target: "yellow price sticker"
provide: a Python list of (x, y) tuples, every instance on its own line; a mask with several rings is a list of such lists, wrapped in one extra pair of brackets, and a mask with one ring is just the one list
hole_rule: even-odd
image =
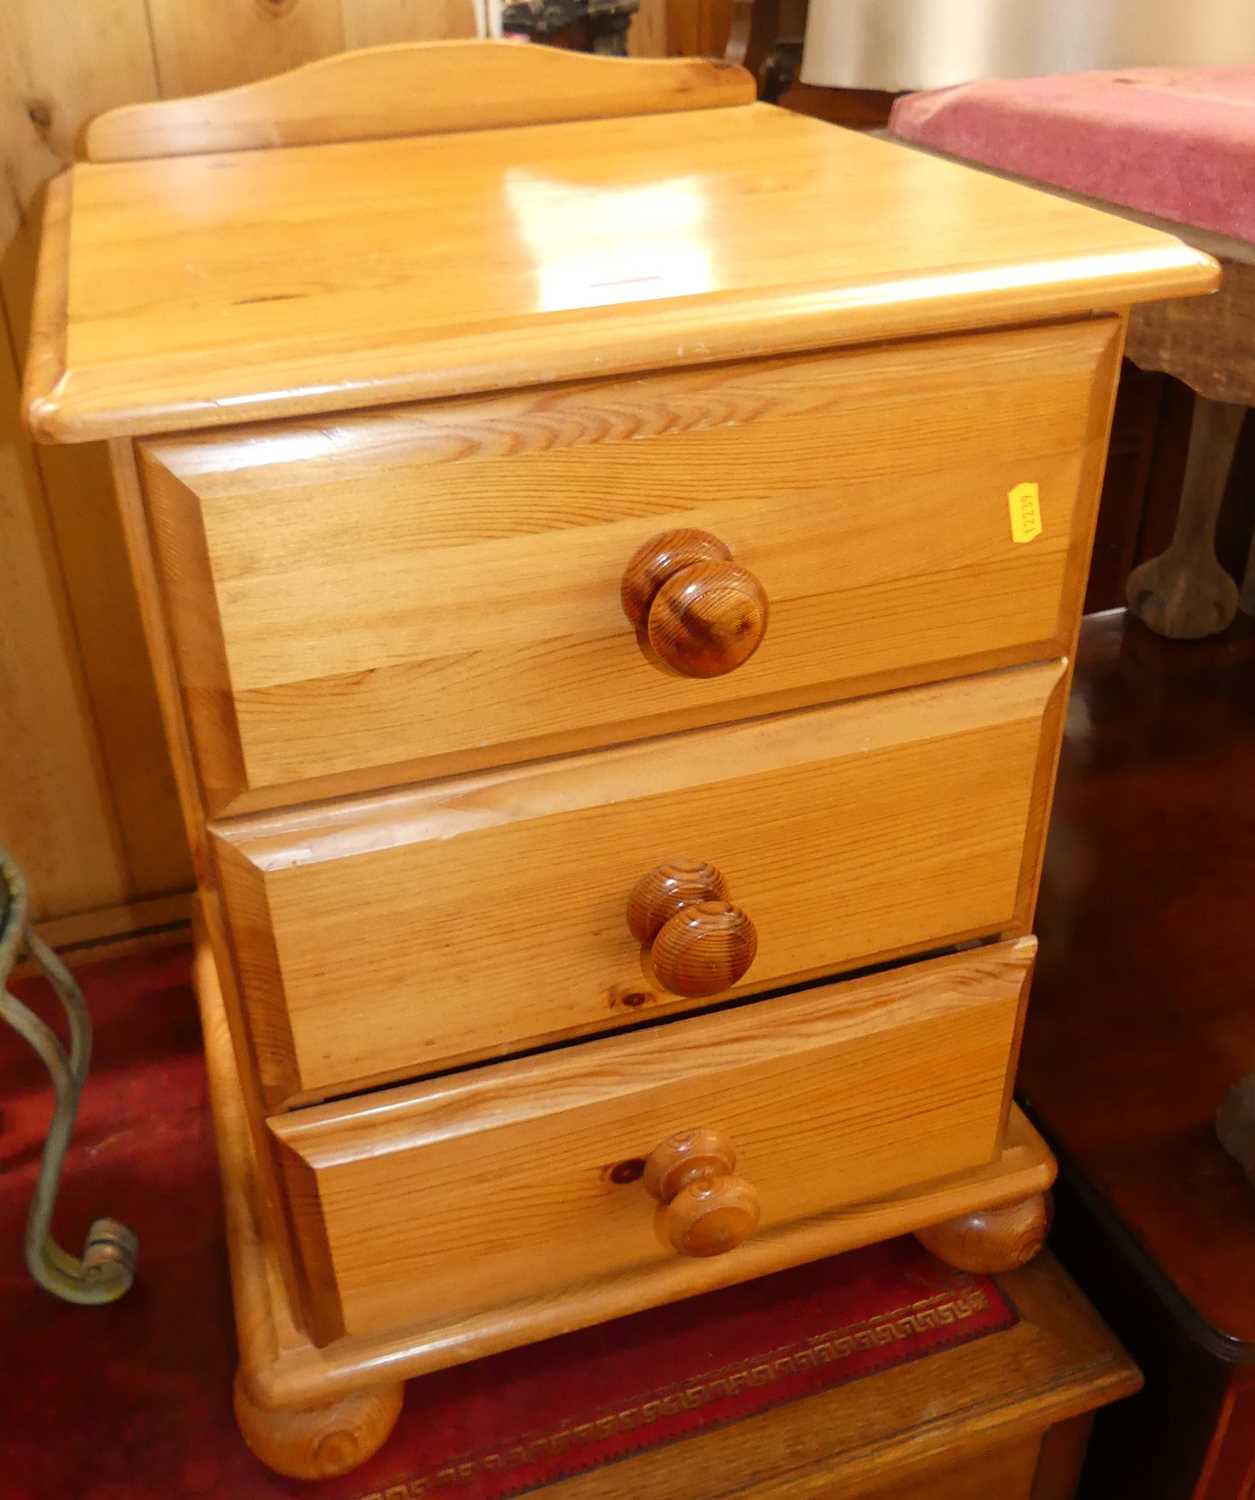
[(1026, 482), (1017, 485), (1009, 491), (1008, 500), (1012, 540), (1016, 543), (1027, 543), (1039, 536), (1042, 530), (1042, 520), (1038, 483)]

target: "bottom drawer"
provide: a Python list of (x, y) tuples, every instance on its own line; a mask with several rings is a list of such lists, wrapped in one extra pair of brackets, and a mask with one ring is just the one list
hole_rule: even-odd
[[(270, 1122), (290, 1200), (315, 1340), (403, 1327), (438, 1313), (444, 1322), (560, 1293), (567, 1288), (637, 1275), (678, 1253), (735, 1253), (743, 1235), (762, 1236), (810, 1217), (985, 1163), (999, 1151), (1026, 987), (1036, 943), (1021, 939), (773, 999), (275, 1117)], [(685, 1150), (701, 1157), (710, 1180), (685, 1190)], [(651, 1186), (676, 1200), (664, 1208), (647, 1191)]]

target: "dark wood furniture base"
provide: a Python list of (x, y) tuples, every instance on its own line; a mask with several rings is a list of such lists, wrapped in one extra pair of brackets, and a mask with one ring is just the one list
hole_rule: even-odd
[(1019, 1077), (1031, 1111), (1060, 1156), (1059, 1215), (1052, 1242), (1146, 1371), (1146, 1391), (1124, 1411), (1099, 1423), (1085, 1493), (1095, 1500), (1235, 1500), (1250, 1495), (1255, 1469), (1255, 1190), (1215, 1136), (1213, 1114), (1230, 1085), (1255, 1062), (1255, 1011), (1250, 999), (1252, 852), (1255, 847), (1255, 627), (1241, 616), (1225, 635), (1207, 642), (1166, 642), (1120, 611), (1084, 622), (1040, 901), (1042, 949)]

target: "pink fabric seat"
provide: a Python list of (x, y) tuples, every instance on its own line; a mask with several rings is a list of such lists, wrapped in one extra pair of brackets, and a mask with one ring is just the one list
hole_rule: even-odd
[(893, 107), (889, 129), (896, 137), (955, 157), (1248, 242), (1255, 242), (1255, 66), (1214, 68), (1137, 68), (1009, 80), (987, 80), (901, 97)]

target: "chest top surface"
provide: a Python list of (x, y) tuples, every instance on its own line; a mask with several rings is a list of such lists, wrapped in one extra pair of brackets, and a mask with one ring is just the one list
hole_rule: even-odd
[(41, 439), (64, 441), (217, 426), (242, 421), (1060, 316), (1208, 289), (1216, 272), (1207, 257), (1164, 234), (918, 152), (758, 104), (683, 113), (77, 166), (55, 184), (48, 211), (25, 412)]

